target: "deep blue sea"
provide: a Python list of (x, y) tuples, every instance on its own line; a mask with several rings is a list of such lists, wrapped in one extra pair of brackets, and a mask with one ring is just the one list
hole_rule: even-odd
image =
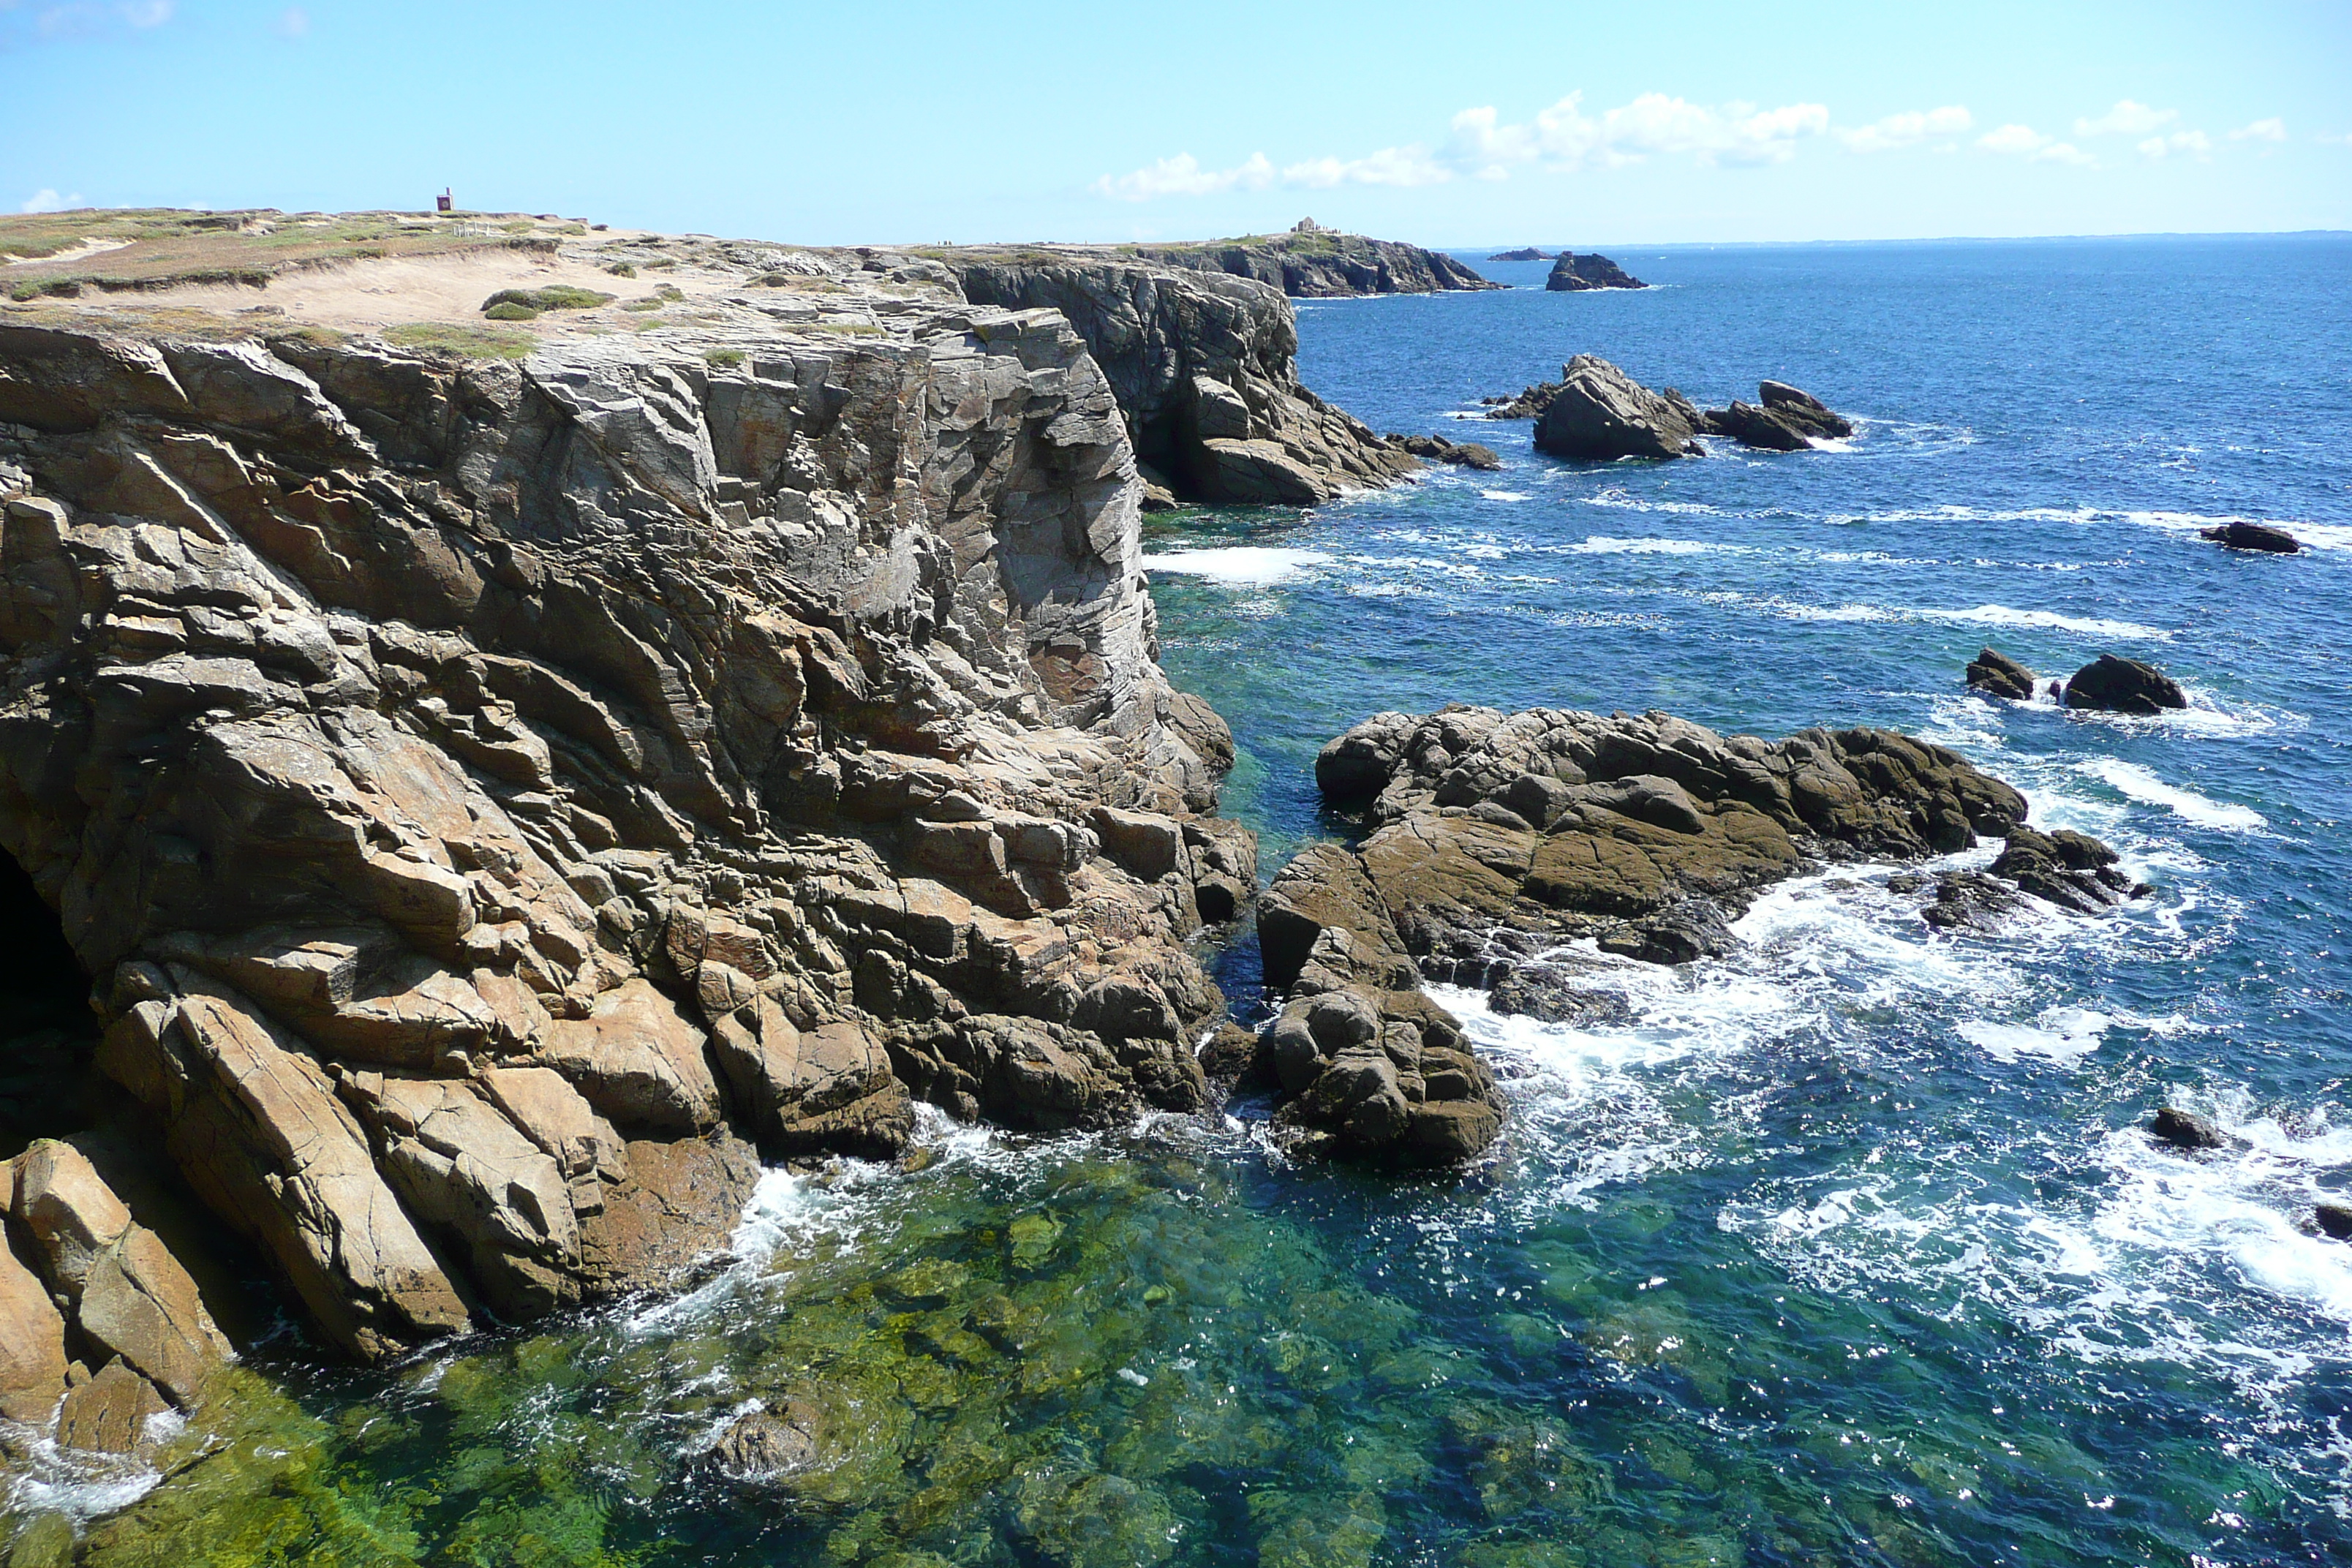
[[(1997, 937), (1933, 935), (1883, 867), (1848, 867), (1773, 889), (1738, 924), (1739, 953), (1681, 969), (1619, 965), (1631, 1025), (1580, 1030), (1493, 1016), (1475, 994), (1444, 991), (1505, 1077), (1512, 1114), (1500, 1159), (1472, 1175), (1405, 1180), (1286, 1164), (1263, 1146), (1260, 1107), (1042, 1142), (932, 1124), (918, 1168), (768, 1176), (730, 1267), (690, 1293), (435, 1350), (388, 1373), (276, 1367), (213, 1459), (172, 1480), (54, 1469), (16, 1487), (18, 1506), (141, 1504), (90, 1563), (807, 1563), (903, 1568), (1554, 1568), (2352, 1563), (2352, 1247), (2305, 1232), (2312, 1204), (2352, 1177), (2352, 237), (1620, 250), (1648, 291), (1549, 295), (1541, 267), (1474, 262), (1514, 291), (1302, 303), (1304, 379), (1377, 427), (1488, 442), (1505, 462), (1298, 513), (1186, 511), (1151, 520), (1149, 545), (1169, 669), (1231, 719), (1243, 752), (1227, 806), (1263, 829), (1269, 871), (1305, 838), (1353, 831), (1318, 812), (1310, 763), (1320, 744), (1370, 711), (1465, 702), (1666, 710), (1730, 731), (1885, 723), (1947, 743), (2028, 791), (2035, 820), (2106, 837), (2155, 893), (2104, 918), (2031, 917)], [(1477, 420), (1477, 399), (1549, 377), (1580, 351), (1717, 406), (1769, 376), (1810, 388), (1860, 426), (1837, 450), (1578, 467), (1532, 453), (1528, 425)], [(1969, 697), (1961, 668), (1986, 643), (2055, 676), (2109, 650), (2166, 667), (2194, 705), (2156, 721), (2091, 717)], [(780, 1494), (714, 1479), (711, 1444), (754, 1401), (815, 1410), (828, 1460)], [(2214, 1116), (2241, 1145), (2196, 1158), (2157, 1149), (2138, 1127), (2168, 1101)], [(2290, 560), (2229, 554), (2196, 531), (2240, 516), (2283, 524), (2315, 548)], [(1246, 1005), (1255, 957), (1244, 942), (1217, 962)]]
[[(1504, 455), (1502, 473), (1454, 472), (1297, 517), (1190, 516), (1156, 530), (1154, 567), (1171, 673), (1232, 719), (1246, 758), (1230, 805), (1270, 832), (1269, 863), (1318, 832), (1312, 753), (1365, 713), (1451, 702), (1668, 710), (1723, 730), (1776, 737), (1808, 724), (1889, 724), (1944, 742), (2029, 792), (2036, 820), (2105, 837), (2158, 891), (2108, 919), (2047, 918), (1998, 940), (1933, 937), (1878, 873), (1843, 871), (1775, 892), (1741, 923), (1742, 956), (1679, 972), (1626, 968), (1634, 1026), (1585, 1031), (1487, 1016), (1475, 996), (1447, 994), (1513, 1072), (1512, 1152), (1491, 1182), (1450, 1194), (1297, 1192), (1380, 1279), (1485, 1355), (1497, 1402), (1549, 1419), (1601, 1461), (1624, 1529), (1735, 1542), (1749, 1560), (1982, 1563), (2352, 1561), (2352, 1247), (2303, 1232), (2313, 1199), (2352, 1180), (2352, 236), (1659, 249), (1616, 254), (1650, 290), (1548, 294), (1543, 265), (1473, 262), (1513, 292), (1301, 303), (1303, 379), (1379, 428), (1485, 441)], [(1578, 466), (1534, 453), (1528, 423), (1478, 420), (1476, 399), (1549, 377), (1581, 351), (1717, 407), (1768, 375), (1811, 389), (1859, 424), (1840, 450)], [(1960, 669), (1987, 643), (2053, 676), (2109, 650), (2169, 669), (2194, 704), (2160, 721), (2091, 717), (1969, 697)], [(2158, 1151), (2137, 1127), (2165, 1101), (2212, 1114), (2246, 1146), (2203, 1160)], [(2230, 517), (2281, 523), (2315, 548), (2290, 560), (2224, 552), (2196, 531)], [(1801, 1495), (1835, 1522), (1775, 1534)]]

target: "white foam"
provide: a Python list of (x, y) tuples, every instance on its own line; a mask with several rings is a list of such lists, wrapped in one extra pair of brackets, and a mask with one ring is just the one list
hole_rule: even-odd
[(2095, 758), (2077, 764), (2082, 772), (2099, 778), (2135, 801), (2165, 807), (2184, 819), (2202, 826), (2238, 832), (2258, 832), (2268, 827), (2267, 818), (2252, 808), (2237, 804), (2215, 801), (2194, 791), (2165, 783), (2147, 768), (2140, 764), (2114, 758)]
[(1491, 501), (1509, 503), (1527, 501), (1533, 499), (1528, 493), (1501, 489), (1489, 489), (1479, 491), (1482, 498)]
[(1577, 544), (1556, 547), (1560, 552), (1575, 554), (1654, 554), (1689, 556), (1726, 551), (1728, 547), (1705, 542), (1664, 538), (1620, 538), (1594, 535)]
[(1311, 569), (1328, 564), (1333, 558), (1322, 552), (1307, 549), (1254, 546), (1234, 546), (1214, 548), (1173, 550), (1145, 555), (1142, 563), (1148, 570), (1171, 574), (1197, 577), (1235, 586), (1265, 586), (1294, 578)]
[(2032, 1026), (1971, 1019), (1957, 1025), (1956, 1033), (1997, 1059), (2012, 1064), (2027, 1055), (2063, 1063), (2077, 1060), (2097, 1049), (2113, 1020), (2106, 1015), (2084, 1008), (2069, 1006), (2046, 1010)]
[(1707, 503), (1637, 498), (1614, 486), (1580, 499), (1583, 504), (1647, 512), (1700, 515), (1719, 515), (1719, 509)]
[(2068, 631), (2085, 636), (2125, 640), (2171, 641), (2172, 631), (2120, 620), (2071, 616), (2049, 611), (2019, 609), (2000, 605), (1986, 605), (1965, 610), (1921, 609), (1903, 612), (1924, 619), (1960, 624)]

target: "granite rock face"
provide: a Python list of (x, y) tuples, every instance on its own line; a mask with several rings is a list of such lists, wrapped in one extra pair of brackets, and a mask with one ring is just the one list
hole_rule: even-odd
[[(522, 361), (462, 360), (373, 339), (0, 328), (0, 838), (58, 917), (104, 1013), (100, 1068), (140, 1102), (192, 1191), (274, 1266), (327, 1342), (362, 1358), (661, 1279), (726, 1239), (766, 1153), (891, 1152), (907, 1139), (916, 1100), (1023, 1126), (1073, 1126), (1202, 1099), (1192, 1043), (1222, 1005), (1185, 939), (1255, 891), (1251, 835), (1210, 815), (1231, 742), (1214, 713), (1163, 679), (1139, 562), (1137, 469), (1114, 386), (1063, 316), (967, 305), (939, 268), (908, 269), (853, 334), (763, 290), (712, 298), (690, 331), (552, 338)], [(91, 1291), (122, 1307), (104, 1342), (174, 1398), (194, 1331), (153, 1252), (59, 1222), (57, 1268), (88, 1267), (80, 1331), (93, 1341)], [(1231, 307), (1216, 319), (1160, 310), (1161, 287), (1139, 267), (1118, 281), (1185, 366), (1288, 366), (1286, 315), (1257, 284), (1184, 276), (1183, 298)], [(46, 1395), (50, 1330), (17, 1275), (0, 1268), (0, 1297), (32, 1325), (0, 1373), (14, 1405)], [(1352, 423), (1267, 380), (1251, 388), (1345, 433)], [(748, 263), (791, 274), (798, 252)]]
[(1628, 273), (1609, 258), (1599, 254), (1559, 253), (1545, 285), (1548, 291), (1582, 291), (1599, 289), (1640, 289), (1648, 286)]
[(1145, 474), (1180, 498), (1211, 503), (1311, 506), (1345, 492), (1391, 484), (1421, 466), (1414, 458), (1317, 396), (1297, 379), (1295, 318), (1280, 287), (1256, 278), (1108, 252), (961, 250), (940, 253), (966, 296), (977, 304), (1057, 310), (1076, 329), (1109, 384)]
[[(1376, 714), (1326, 746), (1317, 761), (1318, 784), (1328, 805), (1363, 811), (1371, 831), (1360, 846), (1316, 845), (1282, 870), (1259, 902), (1259, 929), (1268, 984), (1290, 992), (1285, 1019), (1338, 989), (1380, 1014), (1381, 1040), (1422, 979), (1494, 988), (1534, 963), (1541, 984), (1513, 985), (1518, 1010), (1570, 1016), (1591, 1004), (1558, 970), (1557, 949), (1581, 938), (1617, 956), (1669, 963), (1722, 954), (1738, 945), (1727, 923), (1762, 887), (1826, 863), (1871, 858), (1921, 858), (1971, 847), (1981, 833), (2011, 840), (1994, 874), (2068, 910), (2105, 909), (2129, 890), (2105, 847), (2077, 835), (2039, 836), (2025, 828), (2025, 798), (1948, 750), (1883, 730), (1811, 730), (1778, 742), (1719, 734), (1673, 717), (1454, 707), (1428, 716)], [(1328, 1110), (1286, 1079), (1302, 1099), (1293, 1116), (1329, 1129)], [(1493, 1095), (1467, 1075), (1448, 1084), (1491, 1109)]]

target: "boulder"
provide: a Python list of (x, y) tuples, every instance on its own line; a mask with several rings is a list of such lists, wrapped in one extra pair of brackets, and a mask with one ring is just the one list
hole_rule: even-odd
[(2158, 1109), (2148, 1125), (2148, 1131), (2158, 1141), (2177, 1149), (2192, 1152), (2217, 1150), (2230, 1147), (2236, 1142), (2209, 1118), (2168, 1106)]
[(2312, 1224), (2319, 1233), (2332, 1239), (2342, 1241), (2352, 1241), (2352, 1206), (2341, 1203), (2321, 1202), (2315, 1205)]
[(1775, 411), (1734, 400), (1727, 409), (1707, 412), (1704, 427), (1710, 433), (1727, 436), (1751, 448), (1787, 451), (1810, 450), (1811, 443), (1804, 431)]
[(2290, 532), (2273, 526), (2242, 521), (2232, 521), (2201, 530), (2200, 537), (2220, 543), (2228, 549), (2269, 553), (2290, 554), (2300, 552), (2303, 547)]
[(1987, 646), (1966, 668), (1966, 683), (1970, 689), (2011, 700), (2029, 701), (2034, 696), (2036, 677), (2031, 669)]
[(1563, 368), (1562, 382), (1539, 417), (1535, 435), (1535, 447), (1554, 456), (1580, 460), (1610, 460), (1622, 458), (1669, 458), (1703, 453), (1685, 417), (1664, 398), (1635, 382), (1614, 364), (1591, 355), (1579, 355)]
[(777, 1410), (758, 1409), (737, 1417), (724, 1431), (711, 1451), (711, 1464), (721, 1476), (741, 1484), (772, 1485), (814, 1466), (820, 1458), (824, 1420), (816, 1407), (803, 1400), (786, 1400)]
[(2182, 710), (2188, 706), (2187, 697), (2177, 682), (2151, 665), (2103, 653), (2096, 660), (2078, 669), (2065, 684), (2064, 700), (2069, 709), (2110, 711), (2137, 716), (2153, 716), (2168, 710)]
[(67, 1388), (66, 1321), (38, 1276), (10, 1248), (6, 1236), (0, 1233), (0, 1417), (36, 1426), (45, 1425)]
[(1550, 291), (1580, 291), (1611, 289), (1640, 289), (1647, 286), (1602, 255), (1563, 252), (1559, 255), (1544, 287)]
[(1435, 435), (1407, 436), (1391, 433), (1387, 438), (1413, 456), (1426, 461), (1467, 468), (1481, 471), (1499, 471), (1503, 466), (1500, 458), (1492, 448), (1477, 443), (1454, 443)]
[(2021, 825), (2011, 829), (2002, 851), (1989, 868), (1991, 875), (2074, 913), (2097, 913), (2145, 890), (2116, 868), (2118, 855), (2100, 840), (2066, 828), (2044, 835)]
[(144, 1441), (147, 1419), (169, 1408), (153, 1386), (118, 1358), (110, 1361), (96, 1375), (67, 1394), (59, 1410), (57, 1440), (61, 1447), (116, 1455), (130, 1455)]

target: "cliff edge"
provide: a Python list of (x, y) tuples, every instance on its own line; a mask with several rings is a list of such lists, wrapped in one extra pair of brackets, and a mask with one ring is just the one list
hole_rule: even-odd
[[(1203, 1103), (1193, 1043), (1223, 1005), (1186, 939), (1246, 907), (1255, 888), (1253, 837), (1213, 812), (1231, 741), (1213, 712), (1167, 686), (1139, 559), (1137, 468), (1115, 386), (1062, 314), (972, 304), (937, 262), (583, 231), (532, 251), (504, 244), (343, 260), (245, 285), (184, 274), (0, 308), (0, 832), (90, 976), (106, 1030), (96, 1055), (195, 1194), (272, 1265), (329, 1343), (373, 1359), (484, 1320), (519, 1320), (659, 1279), (726, 1238), (764, 1155), (894, 1152), (921, 1103), (1017, 1127), (1072, 1127)], [(483, 324), (480, 301), (525, 296), (527, 324)]]

